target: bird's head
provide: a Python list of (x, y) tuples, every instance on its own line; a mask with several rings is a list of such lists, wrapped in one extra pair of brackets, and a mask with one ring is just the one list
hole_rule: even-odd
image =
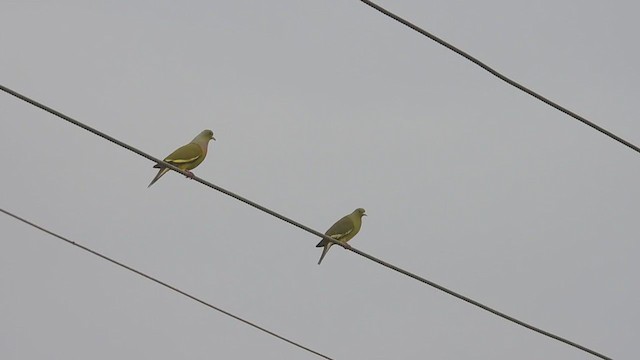
[(365, 216), (367, 216), (366, 212), (365, 214), (365, 209), (363, 208), (357, 208), (354, 212), (354, 214), (356, 214), (360, 216), (360, 217)]
[(211, 140), (211, 139), (215, 141), (216, 140), (215, 138), (212, 130), (208, 130), (208, 129), (202, 132), (203, 135), (207, 137)]
[(214, 136), (212, 131), (207, 129), (207, 130), (202, 131), (202, 132), (196, 136), (192, 142), (203, 144), (207, 144), (209, 140), (216, 140)]

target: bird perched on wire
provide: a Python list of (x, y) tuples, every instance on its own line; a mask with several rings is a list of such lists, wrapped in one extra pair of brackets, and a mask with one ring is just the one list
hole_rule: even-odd
[[(208, 144), (210, 140), (215, 140), (212, 130), (204, 130), (199, 134), (188, 144), (177, 149), (163, 160), (187, 172), (189, 175), (188, 177), (193, 178), (193, 174), (190, 170), (194, 169), (203, 161), (206, 156), (208, 148)], [(160, 169), (157, 174), (148, 186), (149, 187), (161, 178), (169, 169), (161, 164), (157, 164), (153, 167)]]
[[(362, 217), (367, 216), (364, 208), (358, 208), (350, 214), (343, 217), (330, 227), (324, 234), (338, 241), (342, 242), (344, 247), (347, 247), (346, 242), (353, 238), (360, 230), (362, 223)], [(320, 265), (327, 252), (334, 243), (326, 239), (322, 239), (315, 247), (324, 247), (323, 251), (317, 265)]]

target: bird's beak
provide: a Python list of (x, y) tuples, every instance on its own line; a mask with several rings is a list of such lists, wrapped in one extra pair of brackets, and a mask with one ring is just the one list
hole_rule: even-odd
[(363, 214), (363, 216), (367, 216), (367, 214)]
[(211, 140), (212, 138), (215, 142), (216, 141), (215, 137), (211, 136)]

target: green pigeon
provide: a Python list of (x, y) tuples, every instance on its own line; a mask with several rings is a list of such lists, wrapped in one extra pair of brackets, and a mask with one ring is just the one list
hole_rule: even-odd
[[(345, 244), (359, 232), (362, 224), (362, 217), (367, 216), (364, 208), (358, 208), (350, 214), (345, 216), (339, 220), (328, 229), (324, 234), (330, 237)], [(315, 247), (324, 247), (322, 254), (317, 264), (320, 265), (327, 252), (334, 243), (326, 239), (322, 239)]]
[[(196, 168), (205, 158), (207, 154), (208, 144), (210, 140), (215, 140), (212, 130), (204, 130), (199, 134), (188, 144), (177, 149), (163, 160), (187, 172), (190, 178), (193, 178), (193, 174), (190, 170)], [(157, 163), (154, 167), (160, 169), (157, 174), (148, 186), (149, 188), (157, 181), (166, 173), (171, 169)]]

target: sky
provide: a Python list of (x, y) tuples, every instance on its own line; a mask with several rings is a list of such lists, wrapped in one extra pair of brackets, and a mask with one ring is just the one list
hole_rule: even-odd
[[(206, 160), (194, 172), (198, 176), (321, 231), (359, 206), (369, 214), (351, 245), (515, 317), (617, 359), (638, 359), (640, 221), (636, 217), (640, 154), (502, 82), (452, 52), (357, 1), (144, 1), (108, 2), (4, 0), (0, 12), (0, 83), (161, 159), (206, 128), (216, 133)], [(586, 353), (516, 325), (336, 246), (318, 267), (318, 238), (173, 172), (146, 189), (155, 173), (151, 162), (7, 94), (0, 93), (0, 153), (4, 154), (0, 207), (171, 284), (221, 308), (336, 359), (591, 359)], [(0, 358), (5, 359), (101, 359), (126, 358), (318, 359), (314, 356), (4, 215), (0, 217)], [(525, 85), (636, 144), (640, 144), (637, 103), (640, 93), (637, 1), (464, 1), (378, 0), (380, 4), (459, 47)]]

